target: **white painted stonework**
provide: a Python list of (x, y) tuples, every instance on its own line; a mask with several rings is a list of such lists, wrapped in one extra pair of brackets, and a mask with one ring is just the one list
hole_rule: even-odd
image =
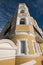
[(37, 61), (33, 60), (32, 61), (21, 64), (22, 65), (33, 65), (37, 63), (35, 62)]
[(16, 54), (16, 47), (14, 43), (15, 42), (13, 42), (10, 40), (6, 39), (2, 39), (1, 41), (0, 39), (0, 60), (3, 60), (9, 58), (15, 58)]

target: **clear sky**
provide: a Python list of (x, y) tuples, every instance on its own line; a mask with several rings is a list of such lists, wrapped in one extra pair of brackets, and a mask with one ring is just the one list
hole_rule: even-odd
[(33, 17), (37, 22), (40, 28), (43, 30), (43, 0), (0, 0), (0, 30), (4, 29), (3, 28), (9, 20), (13, 15), (15, 11), (15, 10), (19, 3), (26, 3), (26, 5), (27, 5), (31, 16), (33, 16)]

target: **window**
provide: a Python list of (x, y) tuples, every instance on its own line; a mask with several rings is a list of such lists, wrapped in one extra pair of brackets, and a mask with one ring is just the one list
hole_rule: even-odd
[(17, 51), (17, 55), (24, 55), (25, 53), (25, 56), (28, 52), (28, 51), (27, 47), (28, 49), (27, 44), (27, 40), (25, 39), (21, 39), (17, 40), (17, 47), (18, 47)]
[(33, 42), (35, 53), (40, 53), (40, 51), (38, 43), (35, 41), (33, 41)]
[(27, 54), (26, 53), (26, 43), (23, 39), (23, 41), (21, 41), (21, 53)]
[(17, 21), (16, 25), (28, 25), (29, 23), (28, 18), (26, 17), (20, 17), (22, 18), (18, 17), (17, 16)]
[(21, 10), (20, 13), (24, 13), (24, 10)]
[(26, 24), (26, 22), (25, 18), (22, 18), (20, 21), (21, 26), (22, 24)]

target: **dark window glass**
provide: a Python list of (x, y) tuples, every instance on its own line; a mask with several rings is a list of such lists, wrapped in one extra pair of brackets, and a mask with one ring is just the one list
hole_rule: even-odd
[(23, 11), (22, 9), (20, 13), (24, 13), (24, 9)]
[(23, 17), (20, 21), (20, 24), (26, 24), (26, 22), (24, 18)]
[(27, 54), (26, 53), (26, 42), (25, 41), (21, 41), (21, 53)]

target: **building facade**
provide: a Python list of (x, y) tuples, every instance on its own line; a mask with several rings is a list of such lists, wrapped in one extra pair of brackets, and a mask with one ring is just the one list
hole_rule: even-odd
[[(39, 27), (36, 21), (33, 19), (33, 17), (31, 17), (28, 8), (25, 3), (21, 3), (21, 4), (20, 3), (16, 11), (16, 13), (15, 16), (13, 16), (13, 18), (7, 24), (3, 31), (2, 29), (1, 38), (6, 38), (6, 39), (9, 39), (12, 40), (17, 47), (17, 49), (16, 49), (15, 65), (43, 65), (43, 36), (42, 36), (42, 30)], [(9, 65), (9, 64), (6, 63), (6, 65)], [(8, 59), (7, 59), (7, 62), (8, 62)], [(14, 60), (14, 58), (12, 60)], [(14, 63), (13, 64), (14, 65)], [(4, 65), (5, 65), (5, 64)], [(11, 65), (11, 64), (10, 65)]]

